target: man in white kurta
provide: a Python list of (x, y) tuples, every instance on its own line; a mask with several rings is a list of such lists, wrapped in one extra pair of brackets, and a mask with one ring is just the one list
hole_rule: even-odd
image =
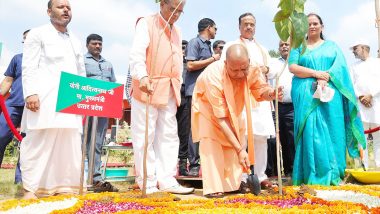
[(33, 198), (37, 196), (51, 195), (63, 193), (78, 193), (80, 181), (81, 163), (81, 133), (82, 127), (81, 116), (55, 112), (61, 71), (77, 74), (85, 71), (80, 41), (66, 28), (71, 19), (71, 10), (70, 3), (66, 0), (51, 0), (48, 5), (48, 13), (51, 23), (32, 29), (29, 34), (24, 44), (24, 52), (22, 77), (24, 98), (26, 103), (21, 125), (26, 134), (21, 144), (20, 156), (23, 185), (26, 192), (23, 198)]
[[(150, 194), (158, 191), (162, 191), (180, 194), (187, 194), (193, 192), (194, 188), (187, 188), (180, 185), (175, 178), (179, 144), (176, 116), (177, 107), (180, 103), (180, 93), (182, 70), (183, 70), (182, 41), (180, 30), (174, 24), (179, 18), (185, 6), (185, 1), (175, 0), (160, 1), (160, 12), (154, 15), (145, 17), (138, 20), (136, 27), (136, 31), (130, 54), (130, 65), (132, 80), (131, 125), (132, 137), (136, 175), (136, 181), (140, 189), (143, 189), (144, 172), (143, 174), (144, 149), (146, 126), (146, 121), (148, 121), (148, 145), (146, 157), (147, 173), (146, 193)], [(146, 114), (147, 106), (148, 102), (148, 114)]]
[[(380, 78), (380, 59), (370, 57), (369, 54), (370, 48), (366, 42), (358, 42), (352, 48), (353, 52), (358, 61), (351, 66), (351, 75), (355, 92), (359, 102), (358, 103), (360, 111), (360, 114), (363, 124), (365, 130), (372, 129), (380, 126), (380, 86), (379, 82)], [(369, 166), (368, 157), (368, 149), (366, 149), (364, 163), (368, 167), (380, 167), (380, 131), (372, 132), (371, 134), (373, 138), (373, 146), (375, 166)], [(372, 147), (367, 140), (367, 147), (373, 148)]]
[[(265, 172), (267, 164), (267, 140), (270, 135), (275, 135), (275, 130), (272, 115), (272, 105), (270, 101), (263, 101), (258, 103), (252, 103), (252, 107), (251, 111), (252, 115), (252, 121), (254, 137), (255, 157), (256, 162), (254, 168), (257, 175), (263, 187), (271, 186), (267, 179), (268, 178)], [(259, 68), (263, 75), (271, 76), (272, 75), (268, 66), (270, 58), (268, 51), (257, 42), (254, 37), (255, 32), (256, 20), (252, 13), (245, 13), (240, 16), (239, 19), (240, 38), (236, 41), (228, 42), (225, 46), (221, 57), (222, 61), (226, 59), (226, 51), (232, 44), (242, 44), (248, 49), (250, 60), (251, 65)]]

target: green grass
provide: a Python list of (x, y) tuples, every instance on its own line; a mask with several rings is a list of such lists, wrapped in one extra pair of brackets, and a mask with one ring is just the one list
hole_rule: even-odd
[(3, 200), (15, 198), (20, 198), (22, 195), (22, 185), (18, 185), (14, 184), (15, 169), (0, 169), (0, 176), (1, 174), (0, 183), (0, 200)]

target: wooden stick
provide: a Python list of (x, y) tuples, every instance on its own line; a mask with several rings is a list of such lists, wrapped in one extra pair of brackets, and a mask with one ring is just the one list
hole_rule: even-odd
[[(279, 187), (279, 194), (282, 195), (283, 195), (282, 190), (282, 183), (281, 166), (281, 162), (280, 157), (281, 159), (280, 152), (280, 143), (279, 128), (279, 124), (278, 105), (278, 91), (279, 79), (280, 75), (276, 75), (275, 95), (275, 111), (276, 137), (276, 148), (277, 166), (278, 181)], [(280, 73), (282, 74), (282, 72)]]
[(143, 158), (143, 184), (142, 193), (142, 197), (145, 198), (147, 197), (146, 193), (147, 179), (147, 158), (148, 144), (149, 134), (148, 130), (149, 124), (148, 125), (149, 119), (148, 120), (149, 114), (149, 103), (150, 98), (149, 94), (147, 95), (146, 108), (145, 133), (144, 151)]
[(84, 177), (84, 165), (86, 153), (86, 148), (88, 136), (88, 120), (89, 120), (88, 116), (85, 116), (86, 119), (85, 120), (84, 133), (82, 145), (82, 154), (81, 169), (80, 180), (80, 184), (79, 189), (80, 187), (79, 194), (82, 195), (83, 195), (83, 191)]

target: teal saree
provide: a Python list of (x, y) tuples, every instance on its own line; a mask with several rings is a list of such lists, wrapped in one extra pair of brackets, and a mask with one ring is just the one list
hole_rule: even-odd
[(301, 55), (302, 47), (292, 50), (289, 57), (289, 65), (294, 64), (313, 69), (317, 71), (328, 71), (331, 77), (328, 86), (336, 91), (333, 98), (330, 102), (324, 103), (312, 97), (315, 91), (312, 86), (313, 82), (317, 82), (315, 78), (293, 78), (291, 94), (294, 107), (294, 131), (296, 152), (294, 162), (292, 179), (294, 185), (306, 184), (315, 185), (338, 185), (344, 177), (344, 173), (346, 166), (346, 148), (350, 156), (355, 158), (359, 156), (358, 143), (362, 144), (365, 149), (365, 138), (361, 120), (358, 115), (358, 108), (347, 65), (343, 54), (339, 47), (332, 41), (324, 41), (324, 43), (312, 50), (306, 49), (305, 53)]

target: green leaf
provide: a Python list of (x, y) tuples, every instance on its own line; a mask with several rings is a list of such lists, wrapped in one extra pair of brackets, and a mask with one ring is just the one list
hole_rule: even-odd
[(275, 27), (278, 35), (282, 41), (287, 41), (290, 35), (291, 30), (292, 28), (291, 23), (289, 19), (285, 19), (279, 22), (275, 22)]
[(308, 30), (308, 20), (306, 15), (302, 13), (293, 12), (291, 16), (290, 17), (292, 24), (293, 28), (292, 35), (292, 47), (294, 48), (298, 48), (302, 43)]
[(299, 13), (303, 13), (304, 11), (304, 5), (306, 1), (307, 0), (295, 0), (295, 5), (294, 10)]
[(289, 14), (290, 15), (292, 13), (293, 9), (293, 5), (292, 1), (294, 0), (281, 0), (278, 6), (278, 8), (279, 8), (284, 11), (285, 14)]
[(286, 14), (288, 13), (286, 13), (282, 10), (281, 10), (277, 12), (273, 19), (273, 22), (277, 22), (281, 21), (285, 19), (288, 19), (291, 13)]

